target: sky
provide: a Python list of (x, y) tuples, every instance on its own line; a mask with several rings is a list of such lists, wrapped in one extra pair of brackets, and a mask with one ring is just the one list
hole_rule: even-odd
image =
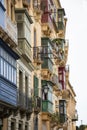
[(67, 20), (66, 35), (66, 39), (70, 40), (69, 41), (69, 47), (68, 60), (67, 64), (69, 64), (70, 70), (69, 78), (70, 82), (74, 89), (76, 94), (76, 99), (77, 103), (76, 108), (77, 109), (79, 118), (77, 122), (77, 125), (86, 124), (87, 126), (87, 57), (86, 59), (87, 53), (87, 0), (60, 0), (62, 6), (65, 10)]

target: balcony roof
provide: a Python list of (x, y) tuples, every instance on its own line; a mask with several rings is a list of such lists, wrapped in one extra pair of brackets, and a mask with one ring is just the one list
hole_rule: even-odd
[(0, 7), (4, 10), (2, 11), (6, 11), (5, 7), (4, 6), (0, 0)]
[(32, 21), (31, 17), (28, 12), (27, 9), (23, 8), (16, 8), (15, 11), (17, 13), (25, 13), (28, 19), (31, 24), (33, 23), (33, 19)]
[(63, 11), (64, 17), (66, 15), (65, 12), (64, 8), (59, 8), (58, 11)]
[(17, 60), (18, 58), (19, 60), (19, 58), (18, 54), (13, 51), (0, 37), (0, 46), (2, 46), (13, 58)]

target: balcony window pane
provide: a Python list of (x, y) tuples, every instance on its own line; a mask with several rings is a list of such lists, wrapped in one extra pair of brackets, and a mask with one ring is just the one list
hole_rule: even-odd
[(3, 77), (4, 72), (4, 68), (3, 65), (4, 67), (4, 62), (2, 58), (1, 59), (1, 74)]
[(4, 77), (7, 78), (6, 71), (7, 73), (7, 67), (6, 66), (7, 64), (5, 60), (4, 63)]
[(11, 66), (9, 64), (9, 79), (11, 82)]
[(9, 79), (9, 64), (7, 62), (6, 69), (7, 67), (6, 72), (6, 78)]
[(23, 88), (23, 75), (22, 71), (19, 71), (19, 90), (21, 90), (22, 92)]
[(34, 47), (36, 47), (36, 30), (34, 30)]
[(13, 76), (14, 72), (13, 74), (14, 69), (12, 67), (12, 80), (10, 81), (14, 82), (14, 74)]
[(38, 96), (38, 79), (35, 75), (34, 78), (34, 96)]
[(11, 130), (15, 130), (16, 126), (15, 128), (15, 122), (11, 122)]
[(18, 31), (18, 36), (19, 38), (23, 38), (24, 36), (24, 32), (23, 23), (17, 23)]
[(29, 77), (25, 76), (25, 92), (27, 96), (28, 94), (28, 78)]
[(3, 51), (4, 51), (2, 47), (0, 50), (0, 54), (3, 58)]
[(25, 37), (30, 44), (31, 42), (30, 36), (31, 37), (30, 35), (31, 33), (28, 27), (26, 25), (24, 26), (25, 32)]
[(14, 69), (13, 72), (13, 81), (15, 85), (16, 83), (16, 69)]

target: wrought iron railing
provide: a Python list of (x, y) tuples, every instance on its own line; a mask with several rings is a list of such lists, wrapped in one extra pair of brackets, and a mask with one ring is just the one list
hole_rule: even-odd
[(23, 93), (22, 91), (18, 91), (18, 108), (19, 106), (21, 110), (22, 109), (26, 110), (26, 112), (30, 112), (31, 113), (33, 109), (32, 104), (32, 98), (28, 96), (28, 95)]

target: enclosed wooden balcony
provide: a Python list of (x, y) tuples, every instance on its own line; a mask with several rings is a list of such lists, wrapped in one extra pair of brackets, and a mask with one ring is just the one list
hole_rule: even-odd
[(64, 15), (65, 17), (65, 12), (64, 8), (60, 8), (59, 10), (58, 8), (58, 34), (60, 38), (64, 38), (65, 36), (64, 37), (65, 33), (65, 22)]
[(9, 36), (10, 38), (11, 36), (11, 38), (17, 46), (18, 43), (17, 42), (17, 23), (15, 21), (15, 23), (11, 21), (11, 20), (7, 14), (6, 16), (6, 31)]
[(31, 38), (30, 25), (32, 24), (32, 20), (28, 13), (27, 9), (23, 8), (24, 9), (17, 9), (15, 10), (16, 14), (17, 27), (18, 31), (18, 48), (21, 53), (21, 54), (25, 59), (27, 62), (31, 62), (33, 58), (31, 50)]
[(26, 40), (27, 39), (19, 39), (18, 42), (18, 47), (20, 51), (22, 56), (26, 59), (27, 62), (32, 62), (33, 57), (31, 47)]
[(14, 23), (6, 13), (5, 17), (4, 21), (5, 19), (5, 25), (4, 26), (0, 26), (0, 37), (11, 47), (16, 47), (18, 44), (17, 31), (17, 25), (15, 21)]
[(42, 30), (44, 34), (49, 36), (52, 31), (53, 26), (53, 22), (51, 16), (50, 17), (49, 13), (43, 13), (41, 21), (42, 25)]
[(53, 105), (50, 101), (46, 100), (43, 100), (42, 103), (42, 112), (46, 112), (51, 113), (53, 112)]

